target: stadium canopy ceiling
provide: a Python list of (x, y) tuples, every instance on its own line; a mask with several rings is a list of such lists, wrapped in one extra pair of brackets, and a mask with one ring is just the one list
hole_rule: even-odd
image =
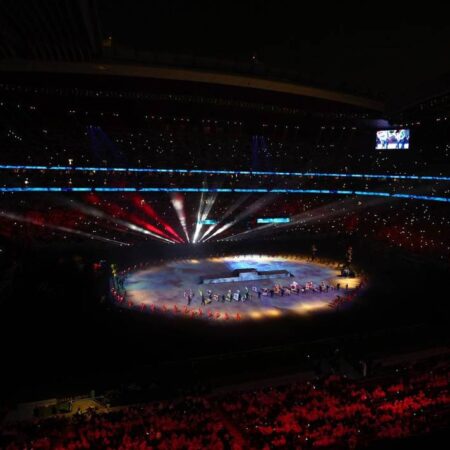
[(380, 110), (384, 104), (398, 108), (430, 95), (447, 91), (450, 71), (450, 27), (445, 14), (434, 9), (428, 13), (423, 7), (414, 12), (412, 5), (397, 12), (391, 5), (381, 3), (355, 15), (355, 9), (338, 2), (329, 6), (321, 4), (314, 10), (299, 10), (297, 2), (282, 3), (275, 1), (236, 1), (226, 0), (188, 2), (179, 0), (166, 0), (147, 2), (131, 0), (0, 0), (0, 70), (28, 70), (107, 74), (174, 79), (184, 77), (191, 81), (217, 83), (230, 86), (237, 85), (304, 95)]

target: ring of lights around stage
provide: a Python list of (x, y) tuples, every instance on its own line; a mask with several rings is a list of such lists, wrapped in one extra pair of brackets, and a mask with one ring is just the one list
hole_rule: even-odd
[[(318, 286), (322, 281), (334, 287), (339, 282), (342, 288), (348, 285), (347, 299), (354, 296), (356, 287), (361, 283), (359, 278), (344, 278), (339, 276), (340, 271), (329, 264), (312, 262), (298, 256), (239, 255), (229, 257), (181, 260), (177, 260), (147, 267), (137, 266), (122, 272), (126, 275), (124, 285), (126, 293), (125, 298), (112, 291), (120, 306), (152, 314), (164, 314), (175, 317), (223, 322), (230, 322), (256, 320), (275, 318), (285, 315), (303, 315), (321, 311), (329, 311), (337, 295), (345, 296), (344, 289), (338, 291), (333, 288), (326, 292), (310, 292), (282, 296), (277, 294), (272, 297), (263, 295), (258, 299), (257, 293), (251, 290), (255, 285), (258, 289), (269, 288), (277, 284), (288, 287), (294, 280), (302, 286), (309, 281)], [(259, 271), (288, 270), (294, 277), (210, 284), (199, 284), (202, 277), (211, 278), (231, 274), (234, 270), (252, 268)], [(209, 289), (220, 296), (227, 293), (229, 289), (234, 293), (239, 289), (242, 294), (247, 286), (253, 297), (246, 302), (238, 301), (213, 301), (207, 305), (201, 305), (199, 290), (205, 292)], [(183, 291), (190, 289), (196, 294), (188, 307)]]

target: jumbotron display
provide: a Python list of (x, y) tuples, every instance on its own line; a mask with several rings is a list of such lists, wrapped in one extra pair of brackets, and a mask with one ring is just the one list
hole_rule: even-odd
[(376, 149), (379, 150), (404, 149), (409, 149), (410, 133), (410, 129), (392, 129), (390, 130), (378, 130), (376, 136)]

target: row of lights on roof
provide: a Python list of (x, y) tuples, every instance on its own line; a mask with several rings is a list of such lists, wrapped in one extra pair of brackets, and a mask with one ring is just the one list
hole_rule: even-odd
[(338, 129), (346, 130), (347, 128), (352, 130), (356, 130), (358, 128), (354, 126), (350, 127), (342, 126), (343, 127), (331, 126), (327, 127), (325, 126), (321, 126), (321, 128), (322, 130), (329, 129), (333, 130)]
[[(271, 126), (275, 128), (278, 128), (278, 125), (281, 129), (284, 126), (275, 124), (272, 125), (263, 123), (262, 126), (264, 128)], [(294, 126), (290, 126), (295, 129), (300, 129), (300, 126), (298, 125)], [(286, 129), (290, 128), (289, 125), (285, 125), (284, 128)]]
[[(181, 118), (173, 117), (172, 120), (174, 121), (178, 121), (176, 120), (183, 122), (190, 122), (190, 120), (189, 118), (179, 117)], [(144, 118), (147, 119), (150, 117), (150, 119), (155, 120), (163, 120), (163, 117), (161, 116), (156, 116), (152, 115), (152, 116), (145, 115)]]
[[(394, 124), (394, 126), (401, 127), (405, 127), (417, 125), (421, 125), (420, 121), (408, 123), (400, 124)], [(202, 119), (201, 123), (213, 123), (217, 124), (218, 120)], [(449, 117), (445, 116), (443, 117), (438, 117), (434, 120), (437, 122), (443, 121), (447, 121)], [(153, 115), (149, 118), (162, 120), (164, 118), (161, 116), (153, 116)], [(242, 122), (236, 122), (226, 121), (227, 124), (233, 123), (235, 125), (242, 125)], [(71, 114), (75, 114), (77, 111), (74, 109), (70, 109), (67, 111)], [(189, 122), (191, 120), (188, 118), (181, 118), (177, 120)], [(121, 115), (115, 111), (112, 115), (114, 117), (118, 117)], [(36, 106), (30, 105), (29, 108), (31, 110), (37, 110)], [(15, 106), (19, 109), (23, 106), (20, 103)], [(268, 124), (262, 124), (263, 127), (267, 127), (271, 125)], [(338, 127), (331, 126), (330, 128), (333, 130)], [(0, 102), (0, 106), (4, 106), (4, 102)], [(274, 123), (273, 127), (276, 128), (279, 126)], [(292, 128), (298, 129), (300, 128), (298, 125)], [(325, 129), (328, 127), (322, 126), (321, 129)], [(352, 130), (356, 130), (356, 127), (351, 127)], [(347, 127), (343, 126), (342, 128), (344, 131)], [(105, 114), (101, 111), (100, 114), (102, 116)], [(148, 119), (149, 115), (145, 115), (145, 118)], [(285, 127), (287, 129), (290, 127), (286, 124)], [(85, 111), (86, 116), (90, 112)], [(173, 120), (175, 121), (178, 119), (174, 117)]]
[(421, 125), (421, 122), (419, 121), (415, 122), (400, 124), (395, 124), (392, 126), (397, 127), (404, 127), (417, 126)]
[(14, 130), (9, 129), (7, 135), (7, 136), (19, 141), (21, 141), (24, 139), (13, 131)]

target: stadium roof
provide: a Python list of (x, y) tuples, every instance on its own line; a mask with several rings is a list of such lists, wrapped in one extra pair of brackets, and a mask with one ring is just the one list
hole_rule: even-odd
[[(434, 9), (428, 12), (422, 5), (416, 12), (411, 5), (397, 12), (392, 5), (377, 4), (376, 9), (361, 12), (355, 16), (355, 8), (338, 3), (331, 5), (320, 4), (313, 10), (300, 10), (295, 2), (284, 5), (274, 1), (263, 2), (222, 0), (189, 2), (170, 0), (148, 2), (95, 0), (1, 0), (0, 5), (0, 49), (1, 69), (16, 67), (18, 61), (33, 61), (41, 64), (25, 67), (43, 71), (42, 63), (83, 63), (74, 72), (112, 73), (174, 79), (184, 76), (189, 80), (254, 87), (282, 92), (289, 90), (301, 95), (317, 95), (321, 98), (340, 96), (338, 100), (355, 104), (364, 103), (377, 111), (385, 103), (397, 109), (435, 93), (436, 86), (449, 79), (450, 67), (450, 26), (445, 15)], [(57, 72), (68, 72), (70, 66), (57, 65)]]

